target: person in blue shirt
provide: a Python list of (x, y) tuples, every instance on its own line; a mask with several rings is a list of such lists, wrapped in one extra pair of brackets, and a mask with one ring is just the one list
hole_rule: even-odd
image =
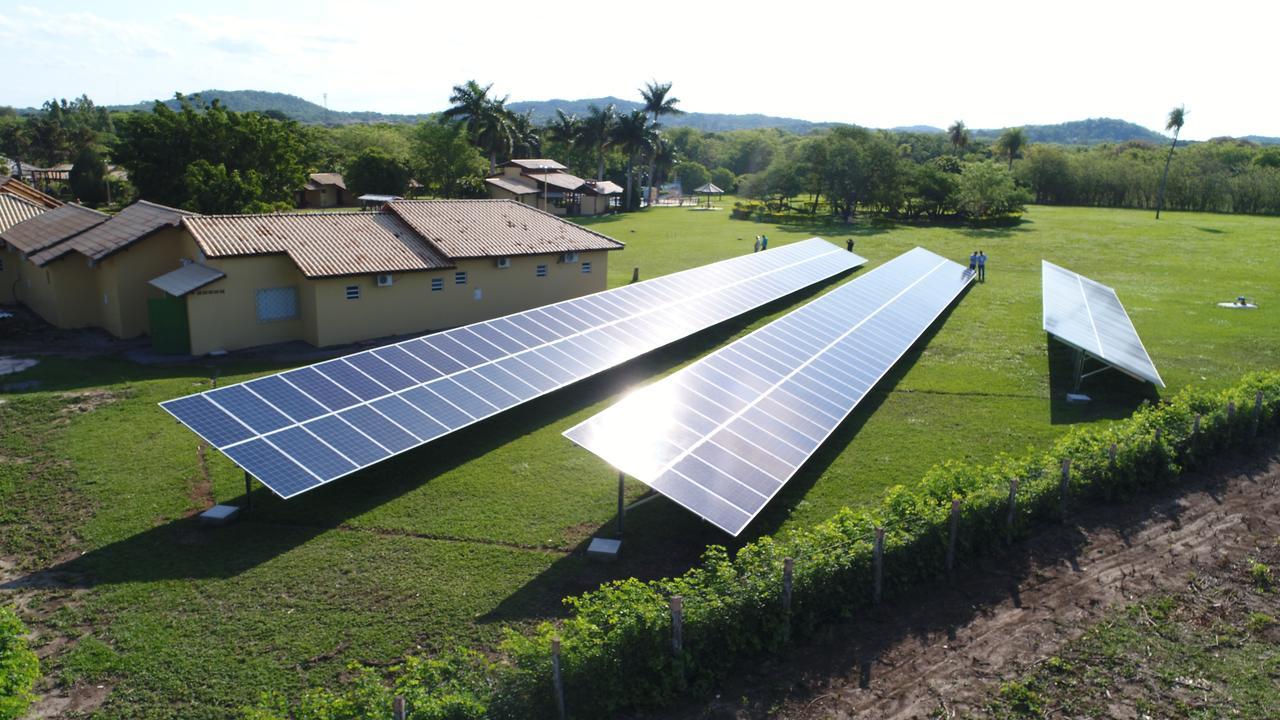
[(761, 235), (761, 251), (767, 250), (768, 244), (768, 240), (767, 235)]
[(987, 257), (983, 251), (979, 250), (976, 257), (977, 265), (978, 281), (985, 283), (985, 268)]
[(975, 249), (971, 254), (969, 258), (969, 270), (971, 274), (976, 274), (978, 253)]

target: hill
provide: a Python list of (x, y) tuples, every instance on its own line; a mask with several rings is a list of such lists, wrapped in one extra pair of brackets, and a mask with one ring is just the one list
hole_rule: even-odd
[[(386, 122), (391, 123), (413, 123), (429, 118), (431, 114), (387, 114), (369, 111), (344, 112), (328, 110), (322, 106), (291, 94), (251, 90), (237, 90), (233, 91), (212, 89), (190, 94), (198, 95), (207, 102), (217, 99), (230, 110), (241, 112), (261, 112), (276, 111), (305, 124), (350, 124)], [(122, 106), (110, 106), (111, 110), (124, 112), (135, 111), (148, 111), (155, 105), (153, 100)], [(179, 103), (174, 99), (162, 101), (171, 108), (177, 109)]]
[[(670, 127), (690, 127), (706, 132), (720, 132), (745, 129), (774, 128), (797, 133), (805, 133), (817, 128), (828, 127), (837, 123), (819, 123), (798, 119), (756, 114), (727, 114), (688, 112), (681, 115), (667, 116), (662, 119), (663, 124)], [(522, 101), (509, 103), (508, 108), (521, 113), (532, 111), (535, 122), (543, 123), (555, 117), (556, 109), (563, 110), (566, 114), (587, 115), (591, 105), (603, 107), (609, 104), (614, 104), (619, 112), (630, 112), (644, 106), (639, 102), (610, 96), (599, 98), (573, 100), (555, 99), (540, 101)]]
[[(1051, 125), (1029, 125), (1023, 126), (1030, 142), (1037, 143), (1051, 143), (1067, 145), (1089, 145), (1138, 141), (1162, 144), (1168, 140), (1164, 135), (1130, 122), (1109, 118), (1094, 118), (1084, 120), (1067, 122)], [(998, 129), (980, 129), (971, 131), (973, 137), (984, 140), (995, 140), (1006, 128)]]

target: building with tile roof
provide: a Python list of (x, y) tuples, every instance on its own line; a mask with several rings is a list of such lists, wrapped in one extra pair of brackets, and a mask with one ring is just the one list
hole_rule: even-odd
[(16, 177), (5, 175), (0, 175), (0, 195), (11, 195), (48, 209), (55, 208), (62, 205), (62, 201), (31, 186)]
[(344, 177), (339, 173), (328, 172), (310, 174), (306, 183), (297, 192), (297, 208), (315, 208), (322, 209), (327, 208), (355, 206), (355, 200), (345, 184)]
[(572, 175), (564, 165), (551, 159), (514, 159), (498, 166), (498, 172), (484, 180), (493, 199), (517, 201), (559, 216), (589, 216), (607, 213), (619, 206), (624, 190), (615, 183), (601, 180), (588, 180)]

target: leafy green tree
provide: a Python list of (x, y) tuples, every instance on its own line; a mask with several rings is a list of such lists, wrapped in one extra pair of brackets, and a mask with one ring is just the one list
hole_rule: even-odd
[[(644, 103), (644, 110), (650, 114), (650, 125), (656, 133), (660, 125), (661, 116), (680, 114), (684, 112), (677, 107), (680, 99), (669, 96), (672, 86), (672, 82), (662, 83), (652, 81), (647, 83), (645, 88), (640, 90)], [(649, 150), (650, 160), (648, 176), (649, 187), (656, 187), (657, 183), (656, 168), (658, 154), (661, 148), (661, 141), (653, 143)]]
[(994, 148), (998, 154), (1008, 157), (1008, 170), (1012, 170), (1014, 160), (1027, 144), (1027, 137), (1023, 128), (1009, 128), (1004, 131), (997, 140)]
[(703, 166), (696, 162), (689, 161), (680, 163), (676, 166), (675, 172), (685, 195), (692, 194), (694, 190), (711, 181), (711, 173)]
[(68, 176), (72, 192), (81, 203), (96, 206), (105, 201), (107, 197), (106, 176), (106, 164), (101, 154), (94, 147), (85, 147), (78, 154)]
[(1058, 203), (1071, 195), (1072, 169), (1066, 153), (1058, 147), (1047, 145), (1035, 145), (1030, 147), (1017, 173), (1018, 178), (1033, 190), (1036, 203)]
[(957, 153), (963, 150), (969, 143), (970, 137), (968, 129), (963, 121), (957, 119), (947, 130), (947, 134), (951, 144)]
[(424, 122), (416, 126), (414, 140), (414, 165), (417, 178), (425, 187), (428, 193), (441, 198), (475, 197), (483, 192), (483, 180), (487, 166), (485, 158), (469, 141), (464, 127), (457, 123), (445, 123)]
[(1006, 216), (1024, 211), (1024, 205), (1029, 199), (1026, 191), (1017, 186), (1011, 173), (993, 162), (980, 162), (967, 164), (960, 175), (957, 196), (957, 205), (973, 219), (986, 219)]
[[(292, 205), (295, 191), (305, 180), (303, 133), (295, 121), (277, 121), (256, 113), (233, 113), (216, 101), (200, 107), (180, 94), (177, 112), (157, 101), (151, 113), (133, 113), (124, 117), (117, 126), (121, 136), (112, 153), (117, 163), (124, 166), (142, 198), (168, 205), (192, 208), (217, 207), (219, 212), (240, 212), (255, 208), (286, 208)], [(192, 181), (202, 175), (223, 184), (215, 193), (203, 193)], [(206, 165), (222, 167), (221, 172), (203, 166), (192, 173), (188, 170), (201, 161)], [(238, 197), (239, 206), (225, 204)]]
[(626, 175), (626, 192), (625, 209), (634, 210), (635, 196), (633, 192), (634, 184), (634, 167), (636, 159), (653, 150), (657, 144), (656, 134), (649, 120), (648, 114), (642, 109), (638, 109), (620, 116), (614, 130), (613, 144), (620, 148), (627, 158)]
[(730, 170), (723, 167), (718, 167), (711, 171), (710, 181), (727, 192), (734, 192), (736, 189), (736, 175)]
[(1165, 191), (1170, 166), (1179, 133), (1184, 124), (1186, 111), (1184, 106), (1180, 106), (1171, 110), (1168, 116), (1165, 130), (1173, 130), (1173, 137), (1165, 163), (1156, 205), (1156, 219), (1159, 219), (1164, 202)]
[(604, 179), (606, 151), (615, 143), (615, 133), (619, 118), (614, 104), (609, 104), (602, 108), (592, 105), (588, 106), (588, 114), (582, 121), (582, 143), (594, 150), (598, 164), (596, 179)]
[(273, 206), (260, 200), (262, 193), (262, 176), (254, 170), (229, 170), (226, 165), (212, 163), (202, 158), (190, 164), (185, 171), (181, 182), (185, 197), (181, 207), (203, 214), (216, 214), (270, 211)]
[(481, 87), (475, 80), (470, 80), (462, 85), (454, 86), (450, 99), (452, 106), (441, 114), (446, 119), (460, 119), (464, 121), (472, 141), (489, 155), (489, 174), (496, 172), (498, 154), (510, 151), (513, 146), (513, 115), (504, 107), (508, 97), (497, 98), (489, 95), (492, 84)]
[(908, 211), (909, 216), (921, 213), (935, 219), (954, 210), (955, 195), (958, 187), (957, 173), (950, 172), (940, 163), (931, 161), (915, 165), (911, 184)]
[(352, 193), (358, 196), (365, 194), (402, 195), (406, 192), (411, 173), (404, 162), (376, 148), (369, 148), (359, 155), (346, 170), (344, 178)]
[(40, 673), (37, 655), (27, 648), (26, 630), (19, 618), (8, 608), (0, 606), (0, 720), (15, 720), (23, 716), (36, 697), (32, 692)]

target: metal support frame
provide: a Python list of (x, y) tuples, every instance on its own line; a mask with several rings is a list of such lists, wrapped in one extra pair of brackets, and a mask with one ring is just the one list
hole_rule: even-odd
[(618, 492), (617, 503), (618, 507), (617, 516), (617, 538), (621, 541), (624, 531), (624, 521), (626, 508), (625, 505), (625, 474), (619, 471), (618, 478)]
[(251, 487), (252, 477), (248, 471), (244, 471), (245, 491), (245, 496), (243, 508), (246, 513), (250, 511), (252, 506), (251, 499)]

